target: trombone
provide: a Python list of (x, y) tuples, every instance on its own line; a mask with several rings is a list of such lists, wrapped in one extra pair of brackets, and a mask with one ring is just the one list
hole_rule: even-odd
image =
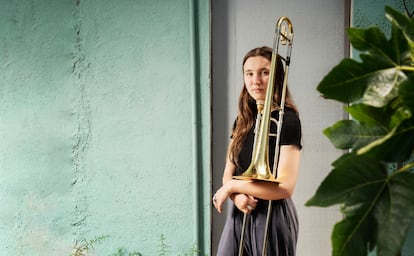
[[(262, 102), (256, 102), (258, 111), (256, 122), (254, 142), (251, 162), (246, 171), (239, 176), (233, 176), (233, 178), (243, 180), (253, 180), (273, 182), (278, 182), (276, 177), (279, 159), (280, 141), (280, 135), (283, 122), (284, 111), (288, 77), (293, 39), (293, 27), (289, 18), (282, 16), (277, 21), (274, 37), (270, 75), (264, 103)], [(281, 58), (284, 63), (285, 69), (282, 89), (280, 93), (279, 116), (278, 120), (271, 119), (271, 108), (273, 101), (277, 63), (277, 58)], [(270, 132), (270, 122), (276, 122), (277, 126), (275, 150), (273, 167), (271, 173), (268, 158), (268, 148)], [(268, 232), (272, 207), (272, 201), (269, 199), (263, 245), (262, 256), (266, 255), (268, 239)], [(244, 237), (247, 221), (247, 212), (243, 217), (243, 221), (239, 249), (239, 256), (243, 256), (244, 244)], [(283, 45), (286, 51), (285, 55), (279, 54), (279, 47)], [(257, 129), (257, 124), (260, 127)]]

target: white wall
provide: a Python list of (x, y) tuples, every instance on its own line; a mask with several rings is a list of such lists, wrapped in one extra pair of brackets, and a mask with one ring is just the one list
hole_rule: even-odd
[[(219, 187), (232, 123), (237, 113), (237, 99), (242, 86), (241, 63), (244, 54), (253, 47), (265, 45), (272, 46), (276, 20), (281, 16), (288, 16), (293, 23), (294, 39), (289, 79), (289, 85), (296, 103), (299, 108), (303, 132), (303, 147), (300, 175), (294, 197), (300, 218), (300, 230), (297, 255), (329, 255), (331, 251), (330, 236), (333, 226), (340, 218), (337, 209), (310, 208), (303, 205), (312, 196), (323, 179), (330, 172), (330, 163), (342, 153), (335, 149), (322, 133), (323, 129), (331, 125), (344, 116), (343, 105), (322, 99), (315, 88), (324, 75), (348, 53), (348, 46), (345, 39), (345, 29), (348, 25), (349, 5), (347, 0), (342, 1), (310, 0), (305, 1), (273, 0), (258, 0), (254, 1), (244, 0), (212, 0), (212, 112), (213, 124), (212, 128), (213, 192)], [(220, 215), (213, 209), (212, 252), (214, 256), (226, 213)]]

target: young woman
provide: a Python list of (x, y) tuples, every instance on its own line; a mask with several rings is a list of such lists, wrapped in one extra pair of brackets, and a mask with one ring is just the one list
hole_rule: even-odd
[[(256, 101), (264, 101), (269, 79), (272, 53), (272, 49), (268, 47), (259, 47), (248, 52), (243, 59), (243, 72), (244, 84), (239, 99), (239, 109), (232, 133), (232, 140), (228, 150), (226, 163), (222, 180), (223, 184), (217, 191), (213, 198), (213, 203), (218, 212), (222, 212), (223, 204), (228, 197), (233, 201), (234, 206), (229, 213), (220, 240), (217, 255), (222, 256), (238, 255), (244, 212), (248, 217), (245, 233), (243, 251), (245, 256), (261, 256), (269, 201), (272, 200), (272, 212), (269, 227), (267, 250), (267, 256), (295, 256), (298, 231), (298, 221), (295, 207), (291, 198), (296, 184), (299, 167), (301, 144), (301, 126), (297, 110), (287, 89), (286, 95), (284, 119), (280, 136), (280, 150), (277, 179), (280, 183), (264, 181), (249, 181), (232, 179), (236, 175), (240, 175), (249, 167), (253, 148), (255, 119), (257, 114)], [(280, 58), (278, 58), (274, 96), (271, 116), (277, 119), (279, 106), (275, 103), (280, 102), (280, 93), (283, 86), (284, 69)], [(276, 139), (270, 136), (269, 143), (269, 153), (270, 169), (272, 170)], [(270, 133), (276, 133), (276, 126), (272, 121)]]

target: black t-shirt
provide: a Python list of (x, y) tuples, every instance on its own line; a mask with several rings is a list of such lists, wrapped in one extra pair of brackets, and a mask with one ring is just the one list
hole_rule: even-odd
[[(302, 134), (301, 133), (301, 125), (300, 120), (296, 112), (289, 108), (285, 107), (285, 112), (283, 116), (283, 121), (282, 125), (280, 141), (280, 145), (296, 145), (300, 148), (302, 148), (301, 141)], [(252, 127), (246, 137), (239, 155), (239, 168), (237, 168), (235, 175), (240, 175), (249, 167), (251, 160), (253, 148), (254, 138), (254, 127)], [(274, 158), (276, 140), (276, 136), (270, 136), (269, 143), (269, 160), (270, 168), (272, 169)], [(277, 130), (277, 126), (275, 122), (271, 122), (270, 133), (276, 134)], [(279, 114), (278, 110), (271, 113), (271, 117), (278, 120)]]

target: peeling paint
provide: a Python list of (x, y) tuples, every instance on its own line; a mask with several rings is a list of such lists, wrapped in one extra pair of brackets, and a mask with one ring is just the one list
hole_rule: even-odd
[(73, 29), (73, 61), (72, 70), (73, 82), (75, 91), (73, 115), (75, 128), (74, 133), (74, 142), (72, 149), (73, 175), (72, 186), (74, 197), (73, 220), (71, 225), (74, 229), (74, 233), (78, 240), (83, 238), (85, 232), (84, 228), (88, 215), (88, 205), (86, 196), (89, 177), (88, 177), (86, 167), (84, 163), (84, 155), (88, 148), (90, 142), (91, 132), (90, 113), (88, 97), (86, 93), (86, 87), (85, 78), (87, 74), (89, 64), (83, 51), (82, 33), (81, 5), (80, 1), (76, 0), (74, 4), (73, 18), (74, 22)]

